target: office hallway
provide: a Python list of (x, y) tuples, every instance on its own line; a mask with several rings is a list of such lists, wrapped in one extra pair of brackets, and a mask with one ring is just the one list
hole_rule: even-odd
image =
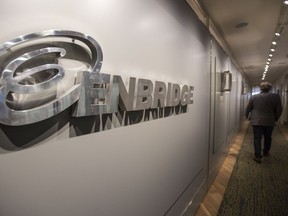
[(244, 215), (258, 216), (267, 215), (288, 215), (287, 200), (288, 186), (287, 166), (288, 164), (286, 156), (288, 155), (288, 125), (278, 125), (274, 128), (272, 145), (269, 157), (264, 158), (263, 163), (259, 164), (253, 161), (253, 138), (252, 127), (246, 122), (245, 122), (235, 141), (231, 147), (218, 175), (209, 190), (195, 215), (200, 216), (210, 216), (219, 215), (217, 216)]

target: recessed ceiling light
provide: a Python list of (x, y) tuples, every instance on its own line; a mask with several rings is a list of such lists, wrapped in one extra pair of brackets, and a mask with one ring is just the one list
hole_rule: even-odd
[(269, 57), (272, 57), (274, 55), (270, 54), (269, 53)]
[(270, 57), (269, 59), (268, 57), (268, 61), (271, 61)]
[(280, 36), (280, 33), (276, 32), (275, 34), (276, 36)]
[(287, 5), (288, 5), (288, 1), (286, 0), (284, 0), (283, 3)]
[(235, 28), (242, 28), (247, 26), (249, 24), (247, 22), (243, 22), (241, 23), (240, 23), (236, 25), (235, 24)]
[(274, 41), (271, 43), (274, 45), (278, 44)]
[(276, 49), (271, 49), (272, 52), (276, 51), (274, 50)]

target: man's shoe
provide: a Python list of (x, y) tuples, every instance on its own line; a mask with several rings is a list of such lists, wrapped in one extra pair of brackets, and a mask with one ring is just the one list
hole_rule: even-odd
[(260, 157), (255, 157), (254, 160), (255, 161), (258, 163), (262, 163), (262, 158)]

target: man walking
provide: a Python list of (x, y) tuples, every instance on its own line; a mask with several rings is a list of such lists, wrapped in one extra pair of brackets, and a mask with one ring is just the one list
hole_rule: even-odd
[(261, 145), (262, 135), (264, 136), (264, 144), (263, 155), (268, 157), (272, 141), (272, 134), (275, 123), (280, 118), (282, 111), (282, 105), (280, 97), (278, 94), (272, 93), (270, 92), (272, 85), (268, 82), (264, 82), (260, 84), (260, 88), (261, 92), (258, 94), (251, 96), (246, 108), (245, 114), (247, 119), (249, 118), (251, 124), (253, 128), (254, 140), (254, 150), (255, 156), (254, 160), (258, 163), (262, 163), (262, 149)]

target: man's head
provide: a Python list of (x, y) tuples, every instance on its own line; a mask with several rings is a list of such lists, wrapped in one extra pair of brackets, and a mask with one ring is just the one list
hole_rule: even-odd
[(272, 86), (272, 84), (268, 82), (263, 82), (260, 84), (260, 88), (261, 92), (269, 92), (271, 90)]

